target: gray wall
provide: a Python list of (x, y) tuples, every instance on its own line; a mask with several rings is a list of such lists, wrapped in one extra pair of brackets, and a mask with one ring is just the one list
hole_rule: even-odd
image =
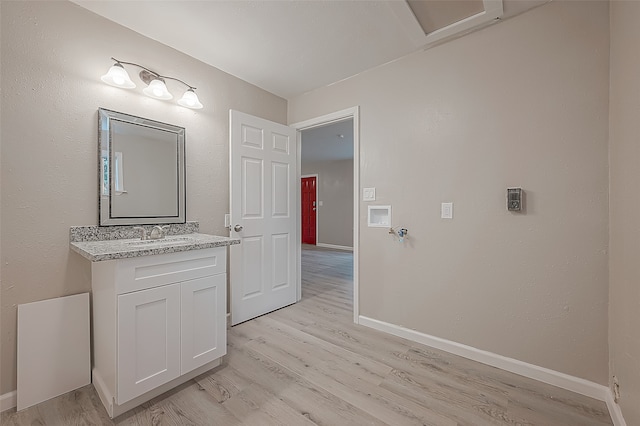
[[(97, 108), (102, 107), (186, 127), (187, 203), (187, 219), (201, 222), (201, 232), (225, 235), (224, 213), (228, 212), (228, 139), (228, 110), (232, 108), (278, 122), (286, 122), (286, 101), (221, 71), (109, 21), (68, 2), (2, 2), (1, 6), (2, 142), (1, 257), (1, 372), (0, 395), (16, 389), (16, 308), (18, 304), (88, 291), (90, 287), (90, 263), (68, 249), (69, 226), (97, 224)], [(105, 85), (99, 80), (112, 64), (110, 56), (145, 65), (164, 74), (180, 78), (198, 87), (198, 95), (206, 108), (196, 111), (185, 109), (172, 102), (163, 102), (143, 96), (140, 87), (129, 91)], [(169, 82), (169, 90), (179, 96), (184, 88)]]
[(640, 38), (640, 3), (633, 1), (615, 1), (611, 4), (611, 50), (610, 145), (610, 255), (609, 323), (610, 365), (611, 374), (616, 375), (619, 381), (621, 394), (620, 403), (627, 425), (640, 425), (640, 333), (640, 264), (638, 260), (640, 253), (640, 228), (638, 224), (640, 216), (640, 192), (637, 187), (640, 180), (640, 146), (638, 141), (640, 134), (640, 56), (638, 46)]
[(318, 174), (318, 201), (322, 201), (323, 205), (318, 207), (318, 236), (317, 243), (349, 247), (353, 247), (353, 160), (336, 160), (332, 161), (303, 162), (301, 166), (301, 175)]
[[(394, 222), (409, 228), (409, 239), (403, 246), (389, 239), (386, 229), (366, 228), (366, 203), (360, 205), (360, 314), (600, 383), (607, 384), (608, 260), (608, 153), (609, 29), (608, 2), (553, 2), (482, 30), (289, 100), (289, 123), (298, 122), (356, 105), (360, 106), (360, 187), (376, 187), (377, 204), (392, 204)], [(526, 192), (526, 214), (506, 212), (506, 187), (522, 186)], [(454, 220), (440, 220), (440, 202), (454, 202)]]

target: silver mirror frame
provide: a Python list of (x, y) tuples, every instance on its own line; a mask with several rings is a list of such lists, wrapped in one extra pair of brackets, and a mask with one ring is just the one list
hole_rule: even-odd
[[(186, 178), (185, 155), (185, 128), (102, 108), (98, 109), (98, 213), (100, 226), (155, 224), (163, 224), (186, 223)], [(113, 169), (110, 165), (114, 164), (113, 158), (111, 124), (111, 119), (143, 127), (166, 131), (175, 134), (177, 139), (177, 177), (178, 183), (177, 194), (178, 214), (170, 216), (126, 217), (112, 217), (111, 212), (112, 195), (114, 194), (114, 184)], [(105, 176), (104, 166), (109, 169), (106, 171), (108, 194), (103, 195), (103, 180)], [(103, 151), (108, 152), (109, 158), (106, 167), (103, 163)]]

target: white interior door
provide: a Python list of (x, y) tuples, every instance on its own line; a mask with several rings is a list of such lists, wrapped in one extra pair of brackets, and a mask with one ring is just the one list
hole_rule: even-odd
[(231, 236), (241, 238), (241, 245), (230, 245), (231, 325), (237, 324), (291, 304), (297, 302), (296, 273), (296, 244), (299, 238), (296, 213), (298, 200), (296, 130), (286, 126), (236, 111), (230, 110), (230, 182)]

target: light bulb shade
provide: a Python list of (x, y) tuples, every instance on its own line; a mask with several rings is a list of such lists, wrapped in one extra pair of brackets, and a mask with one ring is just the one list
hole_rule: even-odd
[(156, 99), (165, 100), (169, 100), (174, 97), (169, 92), (164, 82), (157, 78), (150, 82), (147, 88), (143, 89), (143, 93), (148, 96)]
[(106, 83), (113, 86), (122, 88), (131, 89), (136, 87), (135, 85), (124, 68), (120, 63), (116, 63), (109, 69), (108, 73), (102, 76), (101, 80)]
[(189, 88), (184, 94), (180, 100), (178, 100), (178, 104), (184, 107), (195, 109), (202, 109), (203, 107), (193, 89)]

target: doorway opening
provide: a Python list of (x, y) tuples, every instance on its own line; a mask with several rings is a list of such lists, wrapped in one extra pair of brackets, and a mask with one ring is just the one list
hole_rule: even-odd
[(330, 298), (336, 303), (349, 306), (353, 311), (353, 321), (359, 323), (357, 266), (358, 252), (358, 191), (359, 186), (358, 139), (358, 109), (357, 107), (291, 125), (298, 130), (299, 176), (299, 186), (300, 202), (298, 208), (298, 221), (301, 234), (298, 252), (298, 299), (317, 296)]

